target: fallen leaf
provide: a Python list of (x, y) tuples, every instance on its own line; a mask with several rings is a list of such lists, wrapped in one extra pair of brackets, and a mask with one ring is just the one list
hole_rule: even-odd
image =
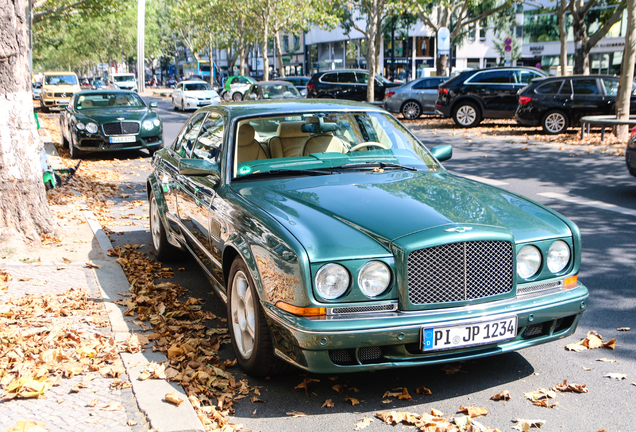
[(130, 426), (134, 426), (139, 424), (139, 423), (131, 419), (130, 418), (127, 422), (127, 425)]
[(558, 404), (558, 402), (551, 402), (548, 400), (545, 399), (541, 400), (536, 400), (532, 402), (533, 405), (541, 407), (552, 408)]
[(183, 399), (182, 399), (174, 393), (173, 392), (169, 392), (164, 396), (164, 400), (177, 406), (178, 408), (183, 401)]
[(87, 403), (86, 406), (89, 407), (95, 407), (99, 402), (99, 400), (97, 399), (93, 399)]
[(432, 395), (433, 394), (431, 390), (425, 387), (420, 387), (416, 389), (416, 394), (428, 395)]
[(384, 404), (392, 403), (393, 401), (389, 399), (385, 399), (385, 400), (380, 401)]
[(611, 379), (622, 380), (626, 379), (626, 374), (618, 373), (609, 373), (603, 376)]
[(459, 411), (461, 412), (465, 412), (470, 418), (484, 416), (488, 414), (488, 412), (485, 408), (481, 407), (477, 407), (471, 406), (466, 407), (460, 406)]
[(497, 401), (502, 400), (507, 401), (511, 399), (511, 396), (508, 390), (505, 390), (492, 396), (490, 399), (493, 400)]
[(562, 392), (588, 393), (589, 391), (586, 386), (585, 384), (581, 385), (577, 384), (571, 384), (573, 383), (568, 384), (567, 380), (565, 380), (560, 384), (552, 388)]
[(402, 392), (398, 397), (399, 400), (408, 400), (408, 401), (412, 400), (412, 398), (408, 392), (407, 388), (405, 387)]
[(539, 420), (535, 419), (531, 420), (525, 419), (513, 419), (512, 421), (517, 424), (512, 428), (522, 431), (529, 431), (530, 428), (541, 428), (541, 426), (545, 424), (545, 420)]
[(360, 421), (354, 425), (354, 430), (357, 431), (361, 430), (365, 428), (370, 425), (373, 420), (370, 418), (365, 417), (365, 418)]
[(442, 370), (448, 375), (450, 375), (455, 374), (459, 372), (461, 368), (461, 364), (448, 364), (450, 365), (445, 365), (440, 369)]
[(266, 403), (266, 401), (258, 398), (257, 396), (254, 396), (249, 400), (253, 403)]
[(44, 428), (45, 424), (44, 422), (39, 422), (32, 420), (27, 420), (23, 421), (16, 422), (16, 425), (8, 429), (4, 429), (4, 432), (48, 432), (48, 430)]
[(541, 388), (537, 390), (532, 392), (524, 393), (525, 397), (530, 400), (533, 401), (549, 399), (553, 399), (556, 398), (556, 392), (551, 390), (548, 390)]
[(100, 265), (89, 262), (86, 262), (85, 264), (87, 268), (94, 269), (100, 269), (103, 267)]
[(600, 358), (600, 359), (595, 360), (599, 362), (618, 363), (618, 361), (613, 359), (604, 358)]
[(303, 417), (307, 416), (307, 414), (302, 412), (294, 411), (290, 411), (292, 412), (288, 412), (285, 414), (289, 415), (293, 417)]
[(433, 408), (431, 408), (431, 415), (435, 417), (443, 417), (444, 415), (445, 414), (441, 411)]
[(582, 369), (585, 371), (592, 371), (592, 369), (584, 366), (582, 366)]
[(123, 406), (121, 403), (115, 402), (111, 402), (109, 403), (103, 407), (101, 407), (102, 410), (109, 411), (116, 411), (123, 410)]
[(347, 386), (342, 384), (337, 384), (333, 386), (332, 385), (332, 389), (339, 393), (341, 393), (345, 390)]
[(350, 402), (352, 406), (354, 406), (360, 403), (358, 399), (348, 397), (343, 400), (346, 402)]
[(322, 404), (321, 408), (333, 408), (335, 405), (332, 400), (333, 399), (328, 399)]
[(626, 332), (631, 331), (631, 328), (629, 327), (621, 327), (617, 328), (617, 332), (618, 331)]

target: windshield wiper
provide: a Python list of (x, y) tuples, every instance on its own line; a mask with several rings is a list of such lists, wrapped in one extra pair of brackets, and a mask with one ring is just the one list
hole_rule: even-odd
[(280, 170), (282, 169), (273, 170), (262, 172), (255, 172), (247, 174), (241, 175), (233, 180), (239, 180), (247, 178), (253, 178), (273, 176), (283, 176), (287, 175), (294, 176), (308, 176), (327, 175), (332, 174), (331, 168), (323, 170), (310, 169), (304, 170), (300, 169)]
[(411, 171), (417, 171), (417, 168), (411, 166), (399, 164), (398, 163), (375, 161), (371, 161), (367, 162), (351, 163), (330, 168), (334, 170), (343, 169), (348, 169), (371, 168), (378, 168), (382, 169), (389, 168), (396, 168), (405, 169)]

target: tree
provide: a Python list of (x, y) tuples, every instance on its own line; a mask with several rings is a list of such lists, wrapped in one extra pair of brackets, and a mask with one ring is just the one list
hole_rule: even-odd
[(568, 0), (558, 0), (559, 6), (558, 13), (557, 11), (559, 30), (560, 52), (560, 59), (561, 75), (563, 76), (567, 75), (567, 20), (566, 13), (568, 5)]
[(112, 13), (124, 5), (125, 0), (36, 0), (33, 4), (33, 10), (32, 19), (34, 25), (47, 20), (63, 20), (73, 16), (80, 12), (80, 14), (85, 16)]
[(33, 114), (29, 64), (29, 43), (26, 12), (27, 0), (10, 0), (0, 2), (0, 195), (0, 240), (4, 246), (15, 241), (22, 242), (29, 240), (39, 242), (39, 234), (51, 233), (55, 231), (54, 219), (47, 202), (39, 161), (42, 142), (37, 133)]
[[(617, 119), (622, 120), (629, 119), (631, 96), (633, 91), (634, 69), (634, 65), (636, 57), (636, 0), (627, 0), (627, 8), (628, 12), (627, 19), (627, 27), (628, 31), (625, 38), (625, 49), (623, 53), (620, 82), (617, 97), (616, 107)], [(620, 140), (628, 140), (629, 129), (627, 125), (618, 126), (617, 135)]]
[[(626, 5), (627, 0), (613, 1), (607, 2), (617, 6), (613, 14), (609, 8), (605, 8), (594, 10), (592, 14), (592, 9), (598, 2), (598, 0), (569, 0), (568, 9), (572, 17), (572, 27), (574, 35), (575, 46), (574, 61), (574, 74), (589, 74), (589, 54), (592, 48), (605, 36), (612, 26), (620, 20)], [(587, 17), (593, 15), (604, 24), (595, 32), (591, 35), (588, 35)]]
[[(483, 1), (471, 0), (441, 0), (433, 2), (429, 0), (417, 0), (412, 3), (412, 10), (426, 25), (432, 29), (436, 37), (439, 30), (443, 27), (450, 28), (452, 45), (456, 43), (465, 33), (465, 28), (476, 23), (499, 13), (514, 13), (512, 6), (521, 0), (487, 0)], [(447, 75), (447, 70), (448, 55), (441, 55), (437, 62), (437, 75)]]

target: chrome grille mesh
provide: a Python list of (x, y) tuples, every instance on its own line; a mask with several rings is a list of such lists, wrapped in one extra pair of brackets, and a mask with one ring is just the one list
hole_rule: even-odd
[(390, 303), (392, 304), (376, 305), (363, 306), (347, 307), (339, 307), (331, 309), (332, 314), (347, 314), (366, 313), (377, 312), (392, 311), (397, 310), (397, 303)]
[(114, 123), (107, 123), (103, 124), (104, 135), (118, 135), (135, 134), (139, 133), (140, 127), (139, 123), (135, 122), (118, 122)]
[(513, 286), (514, 264), (512, 243), (503, 241), (473, 241), (468, 242), (449, 244), (415, 251), (410, 253), (408, 259), (408, 278), (409, 300), (414, 305), (424, 304), (453, 302), (477, 299), (510, 292)]

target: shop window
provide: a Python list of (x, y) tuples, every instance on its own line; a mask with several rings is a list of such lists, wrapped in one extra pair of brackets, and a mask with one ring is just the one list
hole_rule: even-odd
[(424, 37), (416, 37), (416, 57), (433, 57), (434, 49), (435, 48), (434, 43), (434, 38)]
[(468, 58), (467, 61), (467, 68), (474, 69), (480, 69), (481, 67), (481, 62), (479, 58)]

